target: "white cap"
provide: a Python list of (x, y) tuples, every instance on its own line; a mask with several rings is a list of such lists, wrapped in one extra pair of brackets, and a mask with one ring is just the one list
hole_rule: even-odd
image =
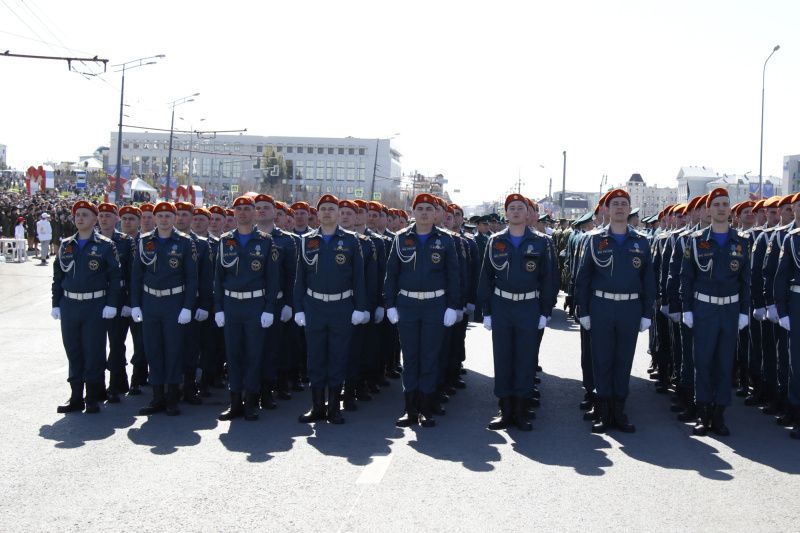
[(49, 218), (49, 214), (45, 212), (46, 213), (42, 213), (41, 218)]

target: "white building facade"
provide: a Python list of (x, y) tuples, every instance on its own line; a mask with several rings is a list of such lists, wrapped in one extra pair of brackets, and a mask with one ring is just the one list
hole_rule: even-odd
[(629, 193), (631, 197), (631, 204), (632, 208), (639, 208), (641, 217), (648, 216), (660, 212), (664, 207), (678, 203), (678, 188), (673, 188), (653, 186), (648, 186), (640, 174), (632, 174), (628, 181), (621, 187)]

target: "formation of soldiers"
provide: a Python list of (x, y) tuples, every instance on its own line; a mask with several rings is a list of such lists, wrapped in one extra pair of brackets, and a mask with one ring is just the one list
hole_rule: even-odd
[[(497, 414), (487, 427), (530, 430), (539, 401), (538, 350), (560, 290), (567, 292), (564, 306), (579, 324), (584, 399), (580, 406), (597, 434), (613, 428), (626, 432), (636, 431), (625, 412), (632, 362), (639, 333), (648, 331), (657, 393), (674, 392), (671, 408), (682, 421), (694, 422), (694, 435), (730, 434), (724, 419), (735, 378), (736, 394), (792, 428), (791, 437), (800, 438), (800, 385), (791, 370), (800, 371), (800, 355), (791, 357), (791, 318), (800, 312), (800, 245), (793, 222), (800, 219), (800, 195), (730, 205), (727, 191), (721, 188), (643, 220), (643, 231), (626, 191), (618, 189), (603, 195), (595, 210), (548, 235), (537, 203), (517, 193), (507, 196), (505, 220), (493, 214), (473, 219), (475, 234), (467, 230), (461, 207), (425, 193), (414, 198), (412, 215), (371, 202), (341, 200), (326, 194), (313, 206), (300, 202), (289, 206), (266, 195), (237, 197), (231, 210), (166, 202), (138, 207), (78, 202), (72, 207), (78, 232), (62, 242), (54, 268), (52, 315), (61, 321), (72, 395), (58, 412), (98, 412), (100, 402), (117, 403), (123, 394), (141, 394), (143, 385), (151, 384), (154, 398), (140, 414), (180, 414), (179, 401), (195, 405), (227, 382), (231, 406), (218, 418), (254, 420), (309, 384), (312, 407), (298, 419), (343, 424), (342, 410), (352, 411), (401, 376), (406, 404), (396, 425), (431, 427), (457, 389), (464, 388), (465, 336), (470, 317), (492, 332)], [(125, 341), (129, 330), (133, 341), (132, 372), (128, 383)]]
[[(645, 226), (640, 232), (647, 240), (649, 252), (647, 260), (657, 287), (649, 329), (650, 376), (655, 382), (655, 393), (667, 394), (674, 390), (670, 407), (680, 421), (694, 423), (693, 434), (704, 435), (711, 431), (723, 437), (730, 433), (724, 418), (724, 409), (732, 403), (732, 391), (749, 406), (758, 406), (764, 414), (774, 416), (780, 426), (793, 426), (789, 436), (800, 440), (800, 378), (800, 350), (791, 351), (791, 320), (800, 310), (800, 250), (795, 227), (800, 217), (800, 196), (792, 195), (739, 203), (731, 207), (726, 189), (715, 189), (710, 194), (692, 199), (689, 203), (669, 206), (657, 214), (640, 220)], [(583, 418), (596, 421), (608, 412), (596, 381), (599, 341), (592, 333), (597, 325), (584, 321), (585, 312), (580, 309), (581, 271), (587, 264), (595, 268), (604, 263), (598, 247), (593, 247), (598, 230), (608, 225), (610, 213), (603, 208), (605, 196), (594, 211), (574, 221), (571, 228), (554, 235), (559, 255), (565, 258), (561, 279), (568, 293), (563, 306), (581, 323), (581, 356), (585, 396), (580, 408), (588, 411)], [(630, 213), (628, 223), (631, 228), (639, 227), (638, 212)], [(595, 423), (593, 430), (604, 430)], [(615, 422), (613, 408), (610, 423)]]

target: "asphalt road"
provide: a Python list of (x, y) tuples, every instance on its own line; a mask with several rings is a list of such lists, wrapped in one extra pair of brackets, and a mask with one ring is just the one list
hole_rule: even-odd
[(68, 397), (67, 368), (58, 323), (49, 317), (52, 268), (33, 263), (0, 265), (0, 421), (0, 530), (5, 531), (399, 531), (518, 531), (537, 528), (549, 531), (796, 531), (800, 522), (800, 444), (771, 418), (737, 400), (726, 415), (731, 437), (692, 437), (690, 425), (677, 422), (669, 411), (669, 396), (656, 395), (647, 374), (647, 334), (640, 335), (628, 411), (637, 433), (592, 435), (577, 406), (581, 398), (578, 329), (558, 310), (542, 342), (542, 400), (532, 432), (486, 430), (486, 425), (497, 410), (492, 391), (491, 336), (481, 326), (470, 327), (467, 338), (467, 388), (452, 398), (435, 429), (394, 427), (404, 405), (399, 381), (346, 417), (344, 426), (299, 424), (296, 417), (310, 407), (310, 392), (299, 393), (255, 422), (215, 420), (227, 403), (227, 391), (218, 390), (203, 406), (182, 405), (181, 417), (138, 417), (138, 409), (149, 401), (149, 387), (141, 397), (124, 397), (121, 404), (103, 406), (99, 415), (58, 415), (55, 407)]

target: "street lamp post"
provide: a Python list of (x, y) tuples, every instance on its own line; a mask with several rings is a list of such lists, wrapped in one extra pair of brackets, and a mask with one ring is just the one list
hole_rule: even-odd
[[(193, 123), (190, 126), (189, 160), (188, 183), (188, 187), (191, 188), (193, 184), (192, 179), (193, 164), (192, 160), (193, 138), (194, 131), (193, 128)], [(207, 119), (203, 118), (198, 120), (200, 122), (204, 121)], [(186, 120), (179, 116), (179, 120), (185, 121)]]
[[(120, 109), (120, 115), (118, 129), (118, 136), (117, 157), (115, 187), (115, 203), (121, 206), (121, 160), (122, 138), (123, 115), (124, 101), (124, 94), (125, 72), (126, 68), (129, 70), (137, 67), (155, 64), (156, 60), (145, 63), (142, 62), (148, 59), (165, 58), (164, 53), (159, 55), (142, 58), (115, 65), (112, 66), (117, 67), (121, 66), (122, 77), (121, 86)], [(138, 63), (128, 68), (127, 65)]]
[(764, 119), (764, 105), (765, 83), (765, 72), (767, 63), (774, 53), (780, 49), (780, 45), (776, 45), (766, 60), (764, 64), (762, 76), (762, 106), (761, 123), (760, 146), (759, 176), (759, 186), (758, 195), (759, 199), (763, 198), (763, 183), (762, 173), (763, 151), (763, 141)]
[(170, 187), (172, 167), (173, 131), (174, 133), (174, 118), (175, 106), (194, 101), (194, 97), (199, 96), (200, 92), (195, 94), (180, 98), (168, 104), (172, 106), (172, 113), (170, 133), (169, 143), (168, 160), (166, 184), (166, 201), (170, 202)]
[(377, 162), (379, 147), (379, 142), (382, 140), (390, 140), (400, 135), (400, 133), (396, 133), (392, 136), (387, 138), (381, 139), (380, 138), (376, 139), (376, 150), (374, 162), (373, 174), (371, 182), (369, 201), (374, 201), (374, 189), (377, 167)]

